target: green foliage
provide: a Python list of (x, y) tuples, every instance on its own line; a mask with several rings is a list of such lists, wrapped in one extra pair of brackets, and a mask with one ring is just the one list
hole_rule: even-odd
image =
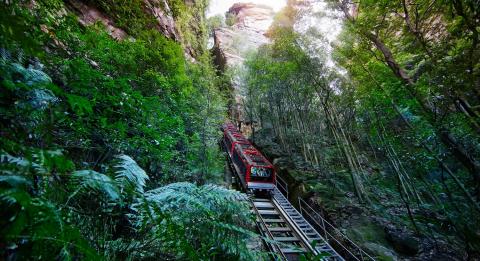
[[(197, 63), (186, 62), (182, 47), (151, 28), (154, 21), (143, 11), (143, 2), (96, 1), (96, 5), (114, 18), (117, 26), (130, 28), (128, 33), (136, 38), (122, 41), (113, 40), (101, 25), (82, 27), (61, 1), (36, 1), (34, 8), (26, 8), (26, 1), (1, 2), (5, 15), (1, 17), (0, 100), (1, 129), (0, 148), (0, 195), (2, 231), (0, 257), (7, 259), (135, 259), (161, 258), (205, 260), (210, 258), (251, 260), (255, 254), (247, 250), (245, 241), (254, 236), (250, 231), (252, 223), (245, 204), (237, 201), (238, 194), (212, 185), (200, 185), (221, 180), (224, 160), (216, 142), (220, 134), (216, 127), (224, 120), (225, 103), (219, 89), (225, 81), (217, 75), (208, 55), (203, 53), (205, 27), (202, 10), (206, 8), (206, 1), (197, 1), (190, 9), (181, 1), (171, 2), (181, 27), (189, 40), (196, 39)], [(171, 182), (187, 182), (200, 184), (183, 183), (156, 190)], [(176, 187), (189, 187), (183, 195)], [(228, 237), (224, 244), (218, 244), (223, 237)], [(8, 31), (24, 32), (14, 35)], [(160, 201), (155, 195), (165, 198)]]
[(207, 20), (207, 28), (210, 36), (213, 36), (213, 31), (218, 28), (223, 27), (226, 25), (225, 17), (222, 15), (214, 15), (216, 16), (209, 17)]
[[(308, 30), (302, 35), (292, 30), (296, 15), (287, 9), (279, 15), (269, 33), (272, 43), (263, 47), (247, 61), (246, 84), (246, 118), (259, 123), (254, 137), (257, 144), (285, 163), (291, 178), (305, 186), (306, 192), (323, 203), (322, 207), (339, 212), (347, 205), (354, 205), (369, 213), (386, 219), (399, 227), (407, 227), (422, 237), (445, 242), (474, 256), (478, 253), (480, 239), (470, 231), (479, 231), (478, 209), (480, 152), (479, 147), (479, 67), (480, 63), (478, 5), (470, 1), (328, 1), (344, 19), (343, 30), (334, 44), (334, 53), (316, 49), (312, 42), (324, 42)], [(369, 235), (368, 231), (358, 231), (365, 236), (364, 241), (373, 241), (382, 235)], [(325, 59), (331, 55), (336, 64), (329, 66)], [(357, 198), (346, 196), (354, 192)], [(292, 158), (291, 163), (283, 158)]]
[(183, 47), (193, 56), (198, 57), (209, 52), (206, 48), (208, 37), (207, 23), (205, 15), (208, 5), (208, 0), (202, 0), (186, 2), (181, 0), (171, 0), (168, 2), (175, 2), (174, 6), (184, 6), (182, 10), (177, 14), (176, 25), (180, 33)]
[(74, 111), (76, 115), (81, 116), (83, 116), (83, 114), (89, 114), (93, 113), (92, 107), (88, 99), (85, 98), (80, 96), (71, 94), (67, 94), (66, 97), (72, 111)]
[[(248, 203), (244, 201), (238, 201), (241, 195), (237, 192), (232, 191), (212, 185), (207, 185), (199, 187), (189, 183), (174, 183), (145, 193), (145, 199), (134, 205), (135, 214), (132, 215), (136, 229), (151, 241), (151, 247), (162, 252), (174, 254), (176, 258), (185, 259), (206, 260), (214, 258), (219, 258), (249, 260), (254, 258), (255, 253), (251, 253), (242, 242), (251, 238), (254, 234), (244, 228), (252, 226), (253, 217), (248, 210)], [(152, 256), (156, 254), (149, 248), (147, 252), (142, 255)], [(151, 228), (159, 223), (164, 223), (163, 227)], [(197, 241), (202, 237), (202, 242)], [(184, 236), (178, 237), (179, 233)]]
[(118, 165), (115, 166), (116, 170), (116, 176), (115, 178), (118, 183), (120, 183), (122, 190), (128, 190), (133, 191), (137, 193), (143, 193), (146, 182), (149, 179), (144, 170), (140, 168), (134, 160), (128, 156), (122, 155), (118, 157), (119, 161)]
[(144, 2), (141, 0), (126, 1), (118, 0), (110, 0), (92, 1), (88, 0), (89, 3), (96, 6), (108, 15), (108, 16), (113, 18), (117, 26), (127, 30), (127, 32), (133, 35), (136, 35), (141, 32), (147, 28), (152, 27), (156, 21), (154, 17), (149, 15), (144, 12)]
[(91, 193), (97, 193), (107, 197), (107, 201), (113, 202), (119, 200), (120, 197), (118, 189), (114, 184), (114, 181), (109, 177), (103, 174), (90, 170), (80, 170), (72, 173), (71, 182), (71, 187), (77, 191), (70, 197), (74, 197), (76, 193), (84, 194)]
[[(190, 183), (177, 183), (145, 192), (143, 190), (147, 177), (144, 171), (130, 157), (123, 155), (118, 157), (119, 161), (112, 167), (118, 169), (115, 179), (92, 170), (82, 170), (71, 173), (56, 173), (44, 172), (49, 167), (34, 162), (4, 154), (2, 158), (0, 182), (0, 204), (2, 208), (2, 234), (0, 241), (10, 249), (2, 249), (1, 256), (13, 258), (32, 257), (72, 259), (83, 258), (88, 260), (123, 256), (130, 259), (145, 259), (167, 255), (177, 258), (186, 258), (198, 260), (204, 260), (214, 257), (238, 258), (242, 260), (249, 260), (256, 254), (249, 252), (244, 241), (256, 236), (249, 229), (253, 223), (246, 201), (237, 201), (244, 196), (237, 192), (224, 189), (214, 185), (197, 186)], [(28, 192), (38, 186), (38, 175), (61, 175), (61, 179), (67, 182), (45, 182), (45, 190), (33, 194)], [(91, 218), (96, 218), (101, 227), (91, 227), (94, 223), (86, 222)], [(120, 233), (122, 229), (131, 231), (127, 233)], [(137, 189), (126, 189), (129, 185)], [(128, 248), (135, 244), (135, 249)], [(225, 236), (230, 240), (222, 240)], [(36, 166), (35, 170), (28, 167)]]
[(70, 259), (74, 256), (90, 259), (98, 258), (96, 253), (80, 235), (79, 229), (64, 223), (55, 206), (50, 203), (39, 198), (33, 198), (25, 192), (14, 189), (1, 189), (0, 200), (2, 209), (7, 209), (10, 211), (2, 213), (2, 220), (5, 220), (2, 225), (2, 233), (1, 242), (13, 252), (12, 256), (3, 249), (2, 256), (6, 257), (27, 258), (31, 257), (33, 252), (37, 257)]
[[(146, 4), (141, 0), (128, 1), (110, 0), (103, 0), (99, 1), (89, 1), (89, 3), (98, 7), (115, 21), (115, 25), (126, 30), (132, 36), (137, 37), (143, 33), (147, 28), (158, 28), (165, 25), (160, 25), (157, 20), (155, 8), (161, 9), (164, 13), (164, 15), (173, 18), (175, 27), (170, 29), (180, 34), (177, 40), (181, 41), (182, 46), (193, 56), (200, 55), (206, 51), (205, 48), (207, 33), (205, 18), (205, 11), (207, 7), (207, 1), (205, 0), (186, 2), (182, 0), (174, 0), (151, 2)], [(172, 38), (177, 36), (170, 35)], [(165, 3), (169, 6), (164, 6)]]
[(236, 22), (236, 16), (230, 13), (227, 13), (226, 16), (225, 21), (226, 25), (231, 26), (233, 26)]
[(168, 0), (168, 4), (169, 4), (171, 10), (174, 17), (178, 17), (183, 13), (187, 12), (187, 7), (184, 0)]

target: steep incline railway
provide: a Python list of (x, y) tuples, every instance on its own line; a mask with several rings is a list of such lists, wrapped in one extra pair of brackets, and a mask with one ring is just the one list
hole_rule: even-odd
[(279, 177), (276, 176), (273, 166), (240, 132), (238, 132), (233, 124), (229, 123), (222, 126), (224, 133), (222, 144), (227, 153), (227, 157), (230, 169), (238, 179), (241, 187), (251, 195), (252, 209), (257, 217), (257, 225), (260, 232), (266, 239), (264, 243), (269, 250), (282, 260), (299, 260), (300, 256), (305, 254), (316, 255), (321, 255), (323, 260), (344, 260), (332, 247), (299, 212), (295, 209), (284, 195), (280, 191), (277, 187)]
[(320, 255), (325, 256), (322, 260), (344, 260), (318, 233), (296, 210), (280, 192), (279, 190), (275, 190), (273, 197), (269, 199), (254, 197), (251, 199), (252, 203), (252, 207), (257, 216), (257, 226), (261, 234), (272, 241), (265, 242), (270, 251), (285, 260), (299, 260), (300, 256), (309, 253), (313, 255)]

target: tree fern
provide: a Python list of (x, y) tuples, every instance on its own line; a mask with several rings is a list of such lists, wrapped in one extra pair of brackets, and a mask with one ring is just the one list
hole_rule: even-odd
[[(29, 175), (15, 175), (13, 173), (46, 174), (52, 171), (49, 161), (50, 156), (64, 156), (58, 151), (32, 152), (34, 163), (26, 159), (5, 154), (0, 156), (3, 176), (0, 176), (0, 206), (9, 211), (2, 213), (2, 226), (3, 242), (15, 242), (19, 247), (17, 252), (21, 252), (30, 247), (46, 256), (54, 255), (54, 259), (74, 259), (80, 256), (92, 255), (89, 245), (81, 238), (88, 238), (97, 244), (102, 240), (102, 251), (111, 259), (126, 258), (133, 259), (158, 258), (165, 255), (172, 259), (200, 259), (204, 260), (212, 258), (249, 260), (258, 259), (257, 253), (249, 250), (246, 246), (246, 241), (256, 236), (250, 229), (253, 223), (244, 194), (213, 185), (197, 186), (191, 183), (176, 183), (144, 192), (148, 176), (131, 157), (124, 155), (117, 157), (114, 167), (116, 179), (92, 170), (83, 170), (75, 171), (67, 176), (67, 190), (72, 192), (59, 207), (52, 202), (40, 197), (33, 197), (28, 192), (31, 186)], [(111, 231), (120, 224), (126, 215), (133, 229), (129, 234), (135, 238), (111, 239)], [(50, 191), (62, 193), (60, 188), (51, 185)], [(82, 235), (72, 224), (84, 228)], [(45, 254), (43, 249), (54, 249), (51, 253)], [(91, 217), (92, 212), (99, 216), (96, 220)], [(104, 224), (104, 228), (94, 225), (95, 223)], [(65, 216), (72, 223), (64, 223)], [(21, 245), (17, 240), (24, 240)], [(123, 211), (128, 208), (130, 213)], [(36, 216), (31, 220), (27, 217)], [(49, 195), (47, 192), (39, 195)]]
[(22, 157), (16, 157), (6, 153), (0, 155), (0, 171), (4, 172), (4, 171), (8, 169), (12, 170), (12, 169), (5, 165), (8, 165), (21, 173), (26, 174), (32, 172), (29, 170), (33, 169), (35, 174), (37, 174), (42, 175), (47, 173), (47, 170), (41, 165), (37, 163), (33, 162), (30, 161)]
[[(159, 188), (145, 192), (144, 197), (131, 207), (136, 212), (130, 216), (132, 224), (147, 237), (156, 239), (158, 249), (165, 251), (168, 249), (176, 254), (178, 258), (194, 258), (207, 259), (214, 255), (233, 257), (251, 260), (256, 253), (247, 249), (245, 242), (256, 235), (248, 229), (253, 225), (247, 202), (238, 199), (243, 197), (241, 193), (229, 190), (214, 185), (196, 186), (192, 183), (175, 183)], [(185, 246), (192, 246), (192, 250)], [(202, 241), (202, 245), (197, 244)], [(180, 232), (182, 236), (178, 237)]]
[(149, 179), (145, 171), (130, 157), (126, 155), (121, 155), (117, 157), (119, 161), (117, 165), (115, 165), (116, 175), (115, 179), (123, 191), (124, 189), (132, 190), (138, 193), (143, 193), (146, 182)]
[(71, 186), (77, 188), (74, 195), (80, 192), (96, 192), (106, 196), (107, 200), (115, 202), (120, 199), (120, 193), (118, 188), (114, 182), (111, 178), (103, 174), (90, 170), (80, 170), (73, 173), (71, 177)]

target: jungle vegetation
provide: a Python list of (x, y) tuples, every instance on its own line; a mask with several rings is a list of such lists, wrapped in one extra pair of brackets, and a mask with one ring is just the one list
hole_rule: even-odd
[[(295, 159), (295, 179), (306, 184), (307, 193), (315, 193), (320, 203), (338, 206), (357, 205), (372, 215), (383, 217), (401, 227), (405, 226), (416, 235), (434, 241), (442, 239), (453, 247), (463, 249), (470, 258), (476, 258), (480, 250), (480, 142), (479, 128), (480, 120), (480, 50), (479, 46), (480, 8), (478, 1), (462, 0), (448, 1), (406, 0), (400, 1), (328, 1), (330, 10), (344, 22), (342, 32), (334, 44), (332, 58), (336, 65), (328, 65), (328, 54), (315, 43), (322, 40), (315, 32), (299, 33), (295, 30), (295, 22), (302, 14), (291, 8), (285, 9), (269, 32), (272, 42), (261, 49), (247, 61), (245, 105), (248, 121), (258, 123), (252, 139), (261, 146), (269, 136), (285, 154)], [(355, 196), (353, 202), (339, 204), (350, 193)]]
[[(0, 36), (0, 231), (0, 260), (163, 260), (256, 259), (257, 253), (247, 250), (246, 242), (255, 235), (250, 231), (253, 223), (247, 204), (238, 200), (241, 194), (218, 186), (223, 178), (224, 159), (217, 145), (218, 127), (225, 117), (226, 95), (220, 93), (226, 81), (217, 74), (205, 49), (206, 33), (203, 15), (207, 2), (199, 0), (194, 7), (187, 7), (183, 1), (169, 1), (174, 17), (178, 18), (184, 41), (181, 45), (168, 39), (152, 27), (152, 18), (139, 11), (141, 1), (99, 1), (92, 1), (102, 10), (112, 12), (116, 24), (130, 34), (126, 40), (114, 40), (101, 23), (83, 27), (62, 0), (23, 1), (1, 1)], [(186, 61), (182, 45), (188, 44), (196, 50), (195, 62)]]
[[(0, 3), (0, 259), (92, 260), (258, 260), (266, 256), (248, 248), (246, 244), (258, 236), (251, 232), (254, 220), (241, 194), (221, 187), (225, 160), (218, 147), (219, 125), (225, 120), (230, 96), (227, 79), (216, 70), (206, 46), (208, 36), (216, 26), (233, 25), (235, 17), (205, 19), (206, 0), (191, 1), (167, 0), (169, 11), (178, 26), (179, 42), (168, 39), (156, 29), (156, 18), (144, 10), (143, 1), (87, 0), (81, 2), (94, 6), (113, 19), (114, 24), (129, 35), (122, 40), (112, 38), (103, 24), (82, 25), (68, 6), (68, 0), (9, 0)], [(480, 5), (477, 0), (384, 0), (340, 1), (328, 0), (328, 6), (344, 23), (331, 55), (315, 44), (323, 38), (313, 31), (301, 34), (295, 30), (295, 22), (301, 15), (294, 7), (295, 0), (278, 16), (268, 34), (272, 41), (247, 58), (245, 69), (245, 108), (248, 121), (255, 122), (251, 140), (260, 146), (270, 141), (295, 162), (294, 179), (327, 210), (335, 208), (360, 209), (370, 217), (380, 218), (410, 231), (417, 237), (432, 242), (433, 248), (465, 251), (463, 258), (477, 258), (480, 252), (480, 47)], [(365, 230), (362, 239), (375, 241)]]

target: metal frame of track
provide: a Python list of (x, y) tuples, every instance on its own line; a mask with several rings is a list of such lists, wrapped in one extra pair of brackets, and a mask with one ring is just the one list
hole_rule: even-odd
[(291, 222), (274, 199), (252, 198), (252, 207), (257, 216), (257, 225), (261, 234), (269, 240), (264, 240), (266, 245), (270, 251), (276, 255), (277, 259), (279, 258), (283, 260), (298, 260), (301, 254), (314, 251), (302, 235)]
[[(277, 180), (276, 187), (270, 199), (251, 197), (252, 209), (257, 217), (256, 223), (260, 233), (264, 238), (265, 244), (269, 251), (273, 253), (275, 260), (281, 260), (294, 261), (298, 260), (302, 254), (311, 253), (314, 255), (322, 255), (321, 260), (336, 261), (344, 261), (344, 259), (322, 236), (304, 217), (288, 200), (288, 186), (281, 178), (277, 176)], [(240, 183), (241, 179), (238, 174), (238, 170), (227, 154), (227, 160), (228, 166)], [(368, 259), (373, 260), (368, 254), (355, 245)], [(352, 254), (353, 259), (359, 260), (356, 256)], [(346, 249), (342, 244), (341, 246)]]
[(316, 255), (325, 255), (325, 259), (324, 257), (323, 260), (345, 260), (334, 249), (300, 213), (295, 209), (284, 195), (276, 188), (273, 194), (274, 201), (279, 205), (279, 209), (283, 211), (285, 216), (289, 219), (291, 224), (309, 247), (309, 250)]
[[(264, 240), (266, 245), (270, 251), (276, 254), (280, 259), (291, 261), (298, 260), (301, 254), (311, 253), (315, 255), (321, 254), (326, 256), (321, 260), (344, 260), (318, 233), (298, 212), (277, 189), (271, 199), (256, 198), (252, 198), (252, 207), (257, 217), (257, 225), (261, 234), (269, 240)], [(318, 243), (313, 244), (314, 240)]]

